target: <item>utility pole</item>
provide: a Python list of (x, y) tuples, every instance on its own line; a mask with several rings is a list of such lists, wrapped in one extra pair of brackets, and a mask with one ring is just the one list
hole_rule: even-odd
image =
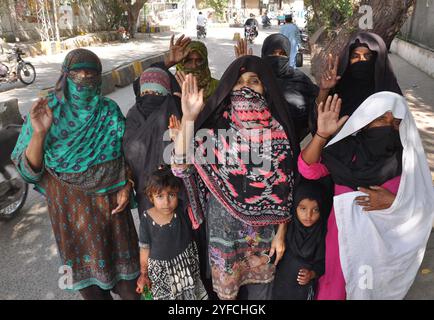
[(56, 0), (52, 0), (53, 13), (54, 19), (55, 33), (56, 37), (56, 41), (59, 42), (60, 42), (60, 36), (58, 24), (57, 7)]
[(37, 0), (37, 15), (38, 23), (40, 27), (40, 30), (41, 40), (45, 42), (49, 42), (53, 40), (54, 36), (50, 17), (47, 6), (47, 0)]

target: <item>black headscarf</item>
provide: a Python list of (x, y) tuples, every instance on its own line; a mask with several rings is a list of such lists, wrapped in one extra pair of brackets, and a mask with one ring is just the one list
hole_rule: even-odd
[(296, 162), (300, 149), (298, 141), (295, 135), (293, 121), (284, 98), (279, 90), (275, 79), (268, 65), (260, 58), (256, 56), (244, 56), (235, 60), (227, 69), (223, 75), (215, 92), (207, 102), (203, 110), (199, 115), (195, 123), (195, 129), (196, 131), (202, 128), (216, 128), (216, 123), (219, 123), (225, 108), (228, 104), (228, 99), (233, 88), (237, 82), (240, 76), (244, 72), (253, 72), (258, 75), (265, 89), (264, 95), (271, 113), (274, 118), (282, 125), (288, 138), (294, 154), (293, 165), (295, 171), (297, 167)]
[[(128, 112), (126, 119), (126, 128), (123, 140), (123, 147), (126, 161), (133, 173), (137, 198), (139, 205), (139, 213), (152, 207), (152, 205), (145, 195), (144, 191), (148, 177), (154, 171), (164, 162), (163, 155), (164, 149), (172, 142), (163, 140), (164, 133), (168, 130), (169, 118), (172, 114), (181, 119), (181, 109), (178, 97), (172, 95), (162, 96), (158, 96), (148, 95), (140, 96), (140, 89), (135, 90), (140, 87), (136, 85), (134, 89), (136, 96), (136, 103)], [(134, 82), (138, 83), (139, 79)]]
[[(308, 117), (315, 106), (315, 101), (319, 92), (319, 88), (312, 82), (310, 78), (301, 71), (297, 69), (292, 68), (289, 63), (290, 52), (291, 46), (288, 38), (281, 34), (272, 34), (264, 40), (261, 57), (269, 63), (273, 72), (277, 79), (277, 81), (287, 103), (295, 126), (295, 130), (300, 142), (308, 133)], [(281, 56), (271, 56), (276, 49), (281, 49), (285, 51), (287, 57)]]
[[(286, 103), (278, 88), (269, 66), (261, 58), (254, 56), (245, 56), (236, 60), (231, 64), (223, 75), (214, 95), (209, 99), (195, 123), (195, 130), (204, 129), (212, 129), (212, 133), (217, 133), (219, 129), (228, 130), (231, 126), (230, 122), (232, 118), (227, 116), (228, 111), (232, 110), (234, 95), (238, 95), (242, 91), (253, 91), (249, 89), (233, 92), (233, 88), (242, 74), (246, 72), (253, 72), (257, 74), (264, 88), (264, 95), (253, 92), (249, 93), (253, 100), (259, 100), (266, 104), (267, 113), (271, 114), (273, 130), (277, 134), (271, 138), (271, 145), (272, 151), (286, 155), (275, 164), (276, 157), (272, 159), (273, 168), (280, 168), (271, 174), (277, 177), (276, 184), (269, 185), (265, 181), (263, 186), (254, 187), (249, 181), (255, 178), (247, 174), (243, 176), (236, 172), (225, 174), (225, 169), (222, 170), (222, 165), (197, 164), (196, 168), (207, 187), (225, 206), (229, 212), (246, 223), (257, 226), (277, 223), (288, 220), (292, 201), (292, 193), (293, 183), (297, 176), (296, 160), (299, 153), (299, 146), (294, 134), (292, 120), (286, 107)], [(246, 202), (246, 198), (267, 197), (261, 190), (266, 188), (270, 198), (256, 204)], [(241, 187), (242, 192), (234, 194), (229, 186)], [(282, 138), (281, 148), (277, 148), (275, 142)], [(251, 170), (250, 165), (246, 165), (247, 172)], [(282, 183), (281, 178), (289, 181)], [(289, 145), (290, 152), (285, 153)], [(285, 138), (280, 135), (283, 130)], [(278, 127), (275, 127), (275, 122), (278, 122)], [(199, 141), (199, 151), (202, 145)], [(214, 141), (218, 140), (214, 137)]]
[[(286, 241), (290, 251), (293, 255), (302, 259), (310, 263), (314, 263), (324, 259), (325, 253), (325, 249), (326, 213), (325, 215), (326, 207), (325, 193), (322, 186), (319, 182), (312, 180), (303, 180), (295, 187), (294, 204), (294, 219), (288, 225)], [(296, 213), (297, 207), (303, 199), (316, 200), (320, 210), (320, 218), (312, 227), (305, 227), (299, 220)]]
[(385, 126), (361, 130), (356, 136), (350, 136), (324, 149), (322, 155), (323, 161), (330, 172), (333, 179), (336, 184), (348, 186), (355, 190), (359, 187), (367, 187), (375, 185), (381, 185), (387, 181), (401, 174), (402, 170), (402, 153), (403, 149), (399, 135), (399, 131), (390, 126)]
[[(338, 75), (342, 77), (339, 81), (334, 91), (342, 98), (342, 104), (341, 115), (351, 115), (360, 105), (365, 100), (371, 95), (377, 92), (385, 91), (389, 91), (402, 94), (388, 57), (388, 51), (384, 41), (379, 35), (368, 32), (359, 32), (350, 40), (340, 56)], [(352, 65), (350, 63), (350, 57), (353, 50), (361, 46), (368, 47), (374, 54), (374, 60), (358, 62)], [(361, 78), (357, 77), (358, 73), (365, 76)]]

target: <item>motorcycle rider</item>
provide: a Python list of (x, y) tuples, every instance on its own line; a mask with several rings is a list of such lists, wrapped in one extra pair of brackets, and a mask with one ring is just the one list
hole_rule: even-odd
[(256, 19), (255, 20), (255, 16), (252, 12), (250, 15), (250, 18), (246, 20), (245, 25), (244, 23), (245, 37), (247, 40), (248, 36), (248, 32), (250, 29), (254, 31), (254, 36), (252, 40), (258, 36), (258, 29), (259, 25)]
[(271, 26), (271, 22), (268, 16), (268, 12), (266, 11), (265, 11), (263, 16), (262, 17), (262, 22), (263, 28), (266, 28)]
[(206, 17), (201, 13), (203, 12), (199, 12), (197, 18), (197, 29), (199, 32), (200, 30), (202, 34), (206, 34), (206, 27), (207, 21)]

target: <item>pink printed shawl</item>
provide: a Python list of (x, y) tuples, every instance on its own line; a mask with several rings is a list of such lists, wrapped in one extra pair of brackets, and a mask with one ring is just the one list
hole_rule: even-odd
[(232, 216), (252, 226), (260, 226), (288, 222), (290, 209), (292, 203), (293, 175), (291, 168), (292, 151), (286, 134), (281, 124), (276, 121), (271, 114), (264, 97), (249, 88), (244, 89), (232, 92), (223, 114), (213, 128), (207, 130), (204, 136), (196, 135), (196, 142), (197, 148), (194, 162), (197, 170), (205, 185), (227, 210)]

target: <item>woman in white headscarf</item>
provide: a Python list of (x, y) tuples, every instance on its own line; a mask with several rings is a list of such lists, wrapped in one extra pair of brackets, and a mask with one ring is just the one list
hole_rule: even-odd
[(301, 154), (298, 162), (300, 173), (308, 179), (317, 179), (330, 173), (335, 183), (334, 204), (328, 222), (326, 241), (326, 272), (319, 281), (317, 299), (403, 299), (412, 285), (423, 258), (427, 242), (432, 228), (434, 208), (434, 195), (430, 172), (415, 122), (403, 97), (393, 92), (379, 92), (367, 98), (352, 115), (339, 118), (341, 102), (336, 95), (318, 108), (318, 129), (312, 141)]

